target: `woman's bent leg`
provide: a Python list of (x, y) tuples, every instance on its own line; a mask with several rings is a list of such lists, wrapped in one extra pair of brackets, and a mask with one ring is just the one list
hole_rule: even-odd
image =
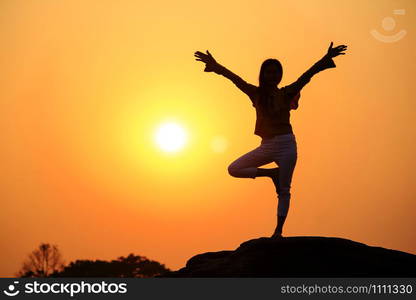
[[(274, 161), (273, 156), (264, 149), (264, 147), (260, 146), (253, 150), (243, 155), (237, 159), (228, 166), (228, 171), (231, 176), (241, 178), (251, 178), (255, 179), (257, 176), (257, 167), (270, 163)], [(266, 174), (262, 174), (263, 176)]]
[(257, 168), (256, 178), (257, 177), (277, 177), (278, 173), (278, 168)]

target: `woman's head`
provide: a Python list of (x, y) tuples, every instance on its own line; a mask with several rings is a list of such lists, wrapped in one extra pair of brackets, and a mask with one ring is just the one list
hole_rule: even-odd
[(283, 71), (281, 63), (277, 59), (269, 58), (271, 59), (266, 59), (262, 64), (260, 70), (259, 79), (259, 83), (260, 87), (266, 87), (277, 86), (280, 82), (282, 78), (282, 75)]
[(279, 60), (270, 58), (265, 60), (262, 64), (260, 69), (259, 80), (259, 86), (260, 98), (258, 104), (258, 108), (262, 110), (267, 114), (277, 112), (280, 108), (280, 104), (272, 101), (269, 96), (272, 90), (277, 87), (280, 82), (282, 78), (282, 66)]

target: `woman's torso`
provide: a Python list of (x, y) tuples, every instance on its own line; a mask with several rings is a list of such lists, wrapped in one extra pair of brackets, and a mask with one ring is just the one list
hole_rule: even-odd
[(270, 91), (268, 96), (261, 97), (259, 87), (251, 99), (256, 110), (256, 122), (254, 134), (258, 135), (263, 138), (269, 138), (278, 135), (293, 133), (292, 127), (290, 123), (290, 103), (284, 94), (282, 90), (277, 88)]

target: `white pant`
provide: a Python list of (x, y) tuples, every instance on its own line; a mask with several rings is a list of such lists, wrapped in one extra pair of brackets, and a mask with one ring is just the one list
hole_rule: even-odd
[(279, 175), (278, 186), (276, 189), (278, 196), (278, 207), (277, 216), (286, 216), (289, 208), (291, 194), (290, 193), (291, 183), (294, 170), (297, 160), (297, 144), (295, 136), (292, 132), (288, 134), (278, 135), (266, 139), (262, 139), (260, 146), (238, 158), (228, 166), (228, 171), (231, 176), (241, 178), (256, 178), (257, 168), (268, 163), (275, 162), (279, 168)]

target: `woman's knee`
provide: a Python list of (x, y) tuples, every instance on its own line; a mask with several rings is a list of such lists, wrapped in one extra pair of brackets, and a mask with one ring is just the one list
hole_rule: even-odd
[(233, 164), (230, 164), (228, 167), (228, 171), (229, 175), (234, 176), (232, 177), (237, 177), (238, 175), (238, 169), (235, 164), (231, 163)]

